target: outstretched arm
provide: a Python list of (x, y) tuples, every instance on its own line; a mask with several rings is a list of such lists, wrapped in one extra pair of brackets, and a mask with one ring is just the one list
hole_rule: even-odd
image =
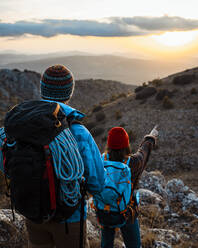
[(138, 151), (135, 154), (131, 155), (130, 165), (129, 165), (131, 168), (132, 180), (134, 183), (134, 187), (136, 188), (140, 177), (142, 173), (146, 167), (146, 165), (149, 159), (150, 154), (152, 150), (156, 143), (156, 140), (158, 136), (157, 126), (151, 131), (151, 133), (145, 136), (142, 142), (139, 147)]

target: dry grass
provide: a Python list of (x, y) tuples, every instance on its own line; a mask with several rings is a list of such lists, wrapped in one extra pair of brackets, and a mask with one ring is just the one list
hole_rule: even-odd
[(173, 103), (168, 96), (165, 96), (163, 99), (162, 105), (164, 109), (170, 109), (174, 108), (174, 104)]
[(150, 232), (145, 233), (142, 238), (141, 243), (142, 241), (142, 248), (148, 248), (153, 247), (154, 243), (156, 239), (156, 235), (153, 233), (149, 231)]
[(154, 205), (150, 205), (148, 206), (142, 206), (140, 209), (140, 213), (139, 220), (141, 225), (146, 226), (147, 229), (158, 228), (164, 228), (166, 225), (166, 223), (164, 219), (164, 216), (159, 209), (159, 208)]

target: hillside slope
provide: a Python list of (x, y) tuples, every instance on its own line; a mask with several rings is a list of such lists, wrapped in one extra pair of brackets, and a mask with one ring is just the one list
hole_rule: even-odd
[(155, 80), (144, 86), (136, 89), (136, 93), (129, 94), (128, 96), (109, 103), (100, 107), (100, 111), (90, 113), (87, 122), (87, 126), (91, 131), (100, 147), (101, 150), (104, 150), (106, 141), (107, 133), (110, 128), (114, 126), (123, 126), (129, 132), (131, 139), (133, 152), (137, 151), (138, 145), (145, 134), (148, 134), (153, 127), (158, 123), (160, 134), (157, 148), (152, 154), (147, 169), (150, 170), (156, 169), (161, 171), (168, 177), (179, 176), (192, 186), (198, 193), (198, 180), (197, 182), (198, 173), (197, 169), (198, 163), (198, 155), (197, 151), (198, 143), (198, 68), (194, 68), (168, 77), (161, 80)]
[[(40, 74), (29, 70), (21, 71), (17, 69), (12, 70), (6, 69), (2, 69), (0, 72), (0, 119), (4, 117), (5, 112), (12, 107), (12, 106), (25, 100), (35, 99), (39, 99), (40, 95), (39, 93), (40, 83)], [(110, 80), (94, 80), (90, 79), (88, 80), (76, 80), (75, 85), (75, 89), (74, 94), (70, 103), (74, 107), (78, 108), (79, 110), (87, 112), (95, 106), (103, 102), (107, 102), (118, 97), (122, 95), (128, 94), (134, 90), (134, 86), (124, 84)]]

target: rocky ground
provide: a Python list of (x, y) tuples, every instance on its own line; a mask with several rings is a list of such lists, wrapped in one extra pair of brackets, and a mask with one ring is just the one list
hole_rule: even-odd
[[(184, 184), (182, 180), (177, 179), (173, 179), (166, 181), (165, 177), (158, 171), (154, 171), (152, 172), (144, 172), (139, 185), (140, 199), (141, 199), (139, 220), (140, 222), (142, 246), (144, 248), (155, 248), (153, 247), (167, 248), (176, 247), (193, 248), (198, 247), (198, 237), (197, 233), (198, 227), (198, 198), (197, 194)], [(93, 221), (95, 213), (90, 210), (88, 223), (90, 244), (92, 244), (95, 236), (100, 240), (100, 233), (94, 221)], [(119, 248), (124, 247), (120, 234), (118, 231), (115, 246)], [(98, 243), (94, 243), (94, 248), (99, 247), (99, 240)]]
[[(159, 138), (157, 147), (152, 153), (147, 168), (142, 177), (139, 186), (141, 198), (140, 217), (142, 244), (142, 248), (167, 248), (176, 247), (193, 248), (198, 247), (198, 169), (198, 155), (197, 151), (198, 143), (198, 67), (168, 77), (161, 80), (157, 79), (136, 88), (134, 92), (132, 88), (116, 82), (99, 80), (85, 80), (76, 82), (76, 92), (70, 104), (87, 113), (84, 123), (93, 135), (101, 151), (105, 150), (106, 139), (108, 131), (112, 126), (122, 126), (128, 131), (132, 145), (132, 152), (136, 151), (143, 136), (151, 131), (155, 124), (159, 124)], [(0, 70), (0, 116), (2, 120), (6, 111), (15, 104), (27, 99), (39, 97), (39, 74), (29, 71), (21, 72), (17, 70)], [(16, 223), (12, 223), (10, 210), (5, 210), (10, 206), (2, 193), (0, 205), (2, 209), (0, 213), (0, 247), (27, 247), (23, 218), (18, 215)], [(94, 213), (89, 207), (88, 231), (91, 247), (99, 247), (100, 234)], [(115, 247), (124, 247), (118, 231)], [(2, 190), (5, 185), (1, 185)]]
[[(152, 172), (144, 172), (139, 185), (140, 199), (140, 213), (139, 217), (141, 232), (142, 248), (197, 248), (198, 246), (198, 198), (197, 194), (184, 184), (182, 180), (178, 179), (173, 179), (166, 181), (165, 177), (158, 171), (154, 171)], [(15, 213), (16, 220), (13, 222), (11, 209), (2, 209), (0, 212), (0, 247), (4, 248), (23, 247), (27, 247), (26, 231), (23, 217)], [(94, 210), (88, 204), (88, 212), (89, 210), (87, 225), (88, 231), (88, 237), (90, 244), (90, 248), (100, 248), (100, 230), (96, 219)], [(116, 234), (115, 245), (116, 248), (123, 248), (124, 246), (119, 230)], [(89, 203), (93, 200), (89, 199)]]

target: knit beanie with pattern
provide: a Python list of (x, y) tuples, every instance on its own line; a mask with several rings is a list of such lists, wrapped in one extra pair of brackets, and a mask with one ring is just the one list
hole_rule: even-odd
[(127, 148), (129, 145), (129, 137), (127, 133), (124, 128), (120, 127), (115, 127), (111, 129), (108, 134), (107, 145), (109, 148), (114, 149), (120, 149)]
[(72, 74), (69, 70), (69, 69), (62, 65), (53, 65), (46, 69), (41, 78), (40, 84), (41, 90), (41, 97), (48, 100), (63, 101), (69, 100), (71, 97), (73, 93), (75, 82)]

